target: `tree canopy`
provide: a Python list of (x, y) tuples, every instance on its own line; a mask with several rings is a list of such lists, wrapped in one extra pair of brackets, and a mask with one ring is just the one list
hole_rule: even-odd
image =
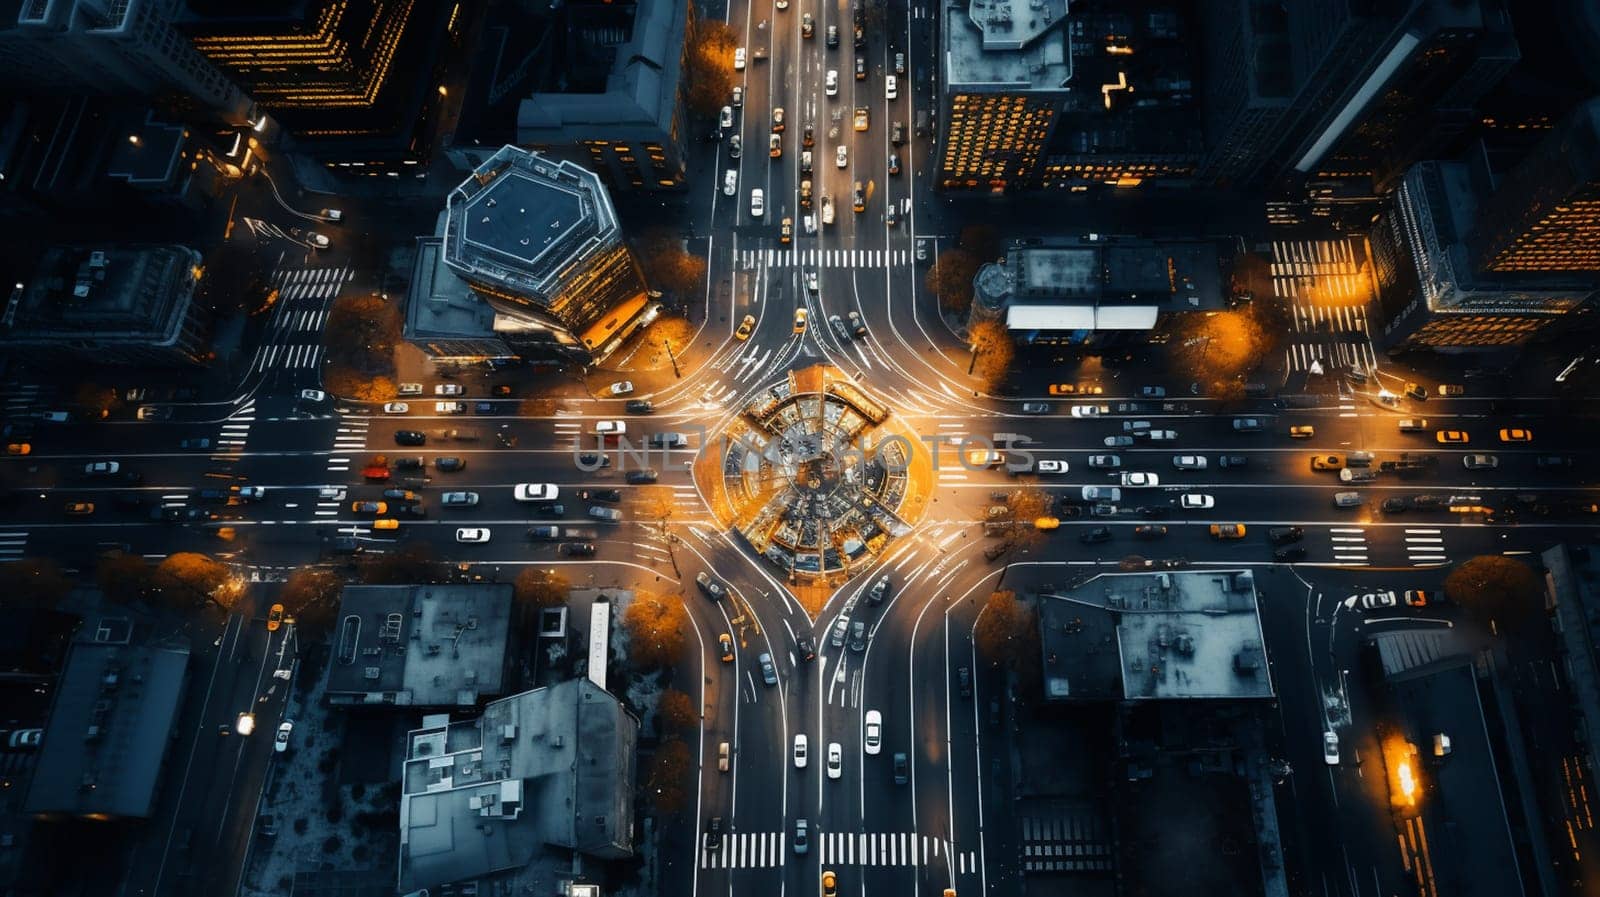
[(291, 573), (279, 593), (279, 599), (288, 614), (295, 617), (298, 625), (305, 629), (318, 630), (331, 625), (337, 613), (338, 606), (345, 580), (343, 576), (332, 570), (313, 567), (302, 567)]
[(629, 656), (635, 666), (642, 669), (672, 667), (682, 655), (688, 619), (681, 596), (663, 596), (654, 592), (638, 591), (623, 616), (623, 623), (629, 638)]
[(230, 610), (244, 593), (242, 584), (234, 580), (226, 566), (207, 555), (195, 552), (179, 552), (164, 558), (156, 568), (153, 580), (155, 591), (174, 607), (181, 608), (193, 607), (209, 602)]
[(513, 601), (523, 613), (533, 610), (564, 605), (572, 586), (567, 577), (554, 571), (529, 566), (520, 571), (514, 582)]
[(1542, 592), (1538, 577), (1528, 565), (1514, 558), (1497, 555), (1485, 555), (1472, 558), (1456, 566), (1445, 579), (1444, 590), (1447, 596), (1483, 620), (1498, 622), (1502, 627), (1519, 623), (1542, 609)]
[(973, 281), (980, 265), (980, 259), (968, 250), (954, 248), (942, 252), (928, 271), (925, 280), (925, 287), (938, 298), (942, 309), (954, 315), (965, 315), (970, 307), (973, 299)]

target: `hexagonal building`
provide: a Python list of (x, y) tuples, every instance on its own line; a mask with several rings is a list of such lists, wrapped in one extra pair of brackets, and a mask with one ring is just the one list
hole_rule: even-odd
[(487, 300), (495, 312), (494, 331), (517, 345), (541, 345), (582, 364), (605, 358), (643, 319), (650, 300), (641, 271), (626, 244), (607, 191), (596, 174), (571, 162), (555, 161), (508, 144), (488, 159), (449, 194), (443, 232), (443, 259), (447, 267)]

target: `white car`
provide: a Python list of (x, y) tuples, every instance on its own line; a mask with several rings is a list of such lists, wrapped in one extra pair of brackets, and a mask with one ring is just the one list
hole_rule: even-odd
[(827, 776), (831, 779), (839, 779), (842, 774), (842, 750), (840, 744), (836, 742), (830, 742), (827, 749)]
[(312, 246), (319, 249), (325, 249), (330, 247), (331, 241), (324, 235), (314, 232), (307, 232), (306, 238), (308, 243)]
[(1071, 408), (1071, 416), (1075, 418), (1081, 418), (1096, 417), (1107, 412), (1107, 406), (1099, 405), (1078, 405)]
[(806, 235), (815, 234), (817, 231), (817, 222), (815, 214), (807, 214), (803, 216), (803, 225)]
[(1126, 487), (1154, 487), (1159, 485), (1159, 478), (1157, 474), (1144, 472), (1122, 472), (1121, 477), (1121, 484)]
[(837, 70), (828, 70), (826, 75), (825, 84), (825, 92), (828, 97), (836, 96), (838, 92), (838, 74)]
[(103, 461), (88, 463), (84, 469), (85, 474), (91, 476), (106, 476), (113, 475), (119, 472), (120, 468), (120, 462), (116, 461)]
[(274, 752), (281, 753), (286, 752), (293, 729), (293, 721), (286, 720), (281, 723), (277, 729), (274, 741)]
[(1037, 462), (1035, 469), (1035, 473), (1046, 474), (1064, 474), (1068, 472), (1069, 466), (1068, 462), (1059, 460), (1042, 460)]
[(634, 391), (634, 387), (631, 381), (619, 381), (611, 384), (608, 388), (608, 393), (612, 396), (622, 396), (630, 394)]
[(465, 402), (461, 401), (443, 401), (435, 403), (435, 412), (438, 414), (462, 414), (466, 412), (467, 406)]
[(240, 735), (247, 736), (253, 733), (255, 726), (255, 718), (253, 713), (248, 711), (239, 714), (235, 723), (235, 731)]
[(733, 66), (735, 70), (743, 70), (746, 65), (746, 50), (743, 46), (735, 49)]
[(490, 530), (486, 528), (476, 527), (472, 528), (458, 528), (455, 532), (455, 542), (473, 544), (486, 543), (490, 541)]
[(881, 713), (876, 710), (868, 710), (865, 716), (864, 750), (869, 755), (876, 755), (880, 753), (882, 744), (882, 722)]
[(405, 414), (409, 412), (409, 404), (402, 402), (390, 402), (383, 405), (383, 411), (388, 414)]
[(737, 189), (737, 170), (729, 168), (725, 173), (723, 191), (725, 195), (730, 196), (736, 195)]
[(622, 435), (626, 433), (626, 425), (625, 421), (619, 420), (600, 420), (595, 423), (593, 434), (601, 436)]
[(807, 766), (808, 758), (808, 740), (806, 734), (800, 733), (794, 736), (793, 749), (793, 761), (796, 769), (802, 769)]
[(1399, 598), (1394, 591), (1388, 590), (1356, 595), (1352, 595), (1343, 602), (1347, 608), (1354, 608), (1358, 606), (1364, 610), (1374, 610), (1399, 606)]
[(825, 194), (822, 199), (821, 214), (823, 225), (830, 225), (834, 223), (834, 208), (832, 199), (830, 195)]
[(732, 105), (735, 107), (742, 107), (744, 92), (742, 86), (734, 86), (732, 90)]
[(465, 392), (464, 387), (459, 384), (449, 383), (435, 385), (434, 394), (440, 397), (454, 397), (464, 395)]
[(1173, 464), (1176, 469), (1185, 470), (1203, 470), (1207, 468), (1207, 458), (1203, 456), (1188, 455), (1173, 456)]
[(316, 389), (303, 389), (300, 393), (301, 400), (309, 402), (318, 403), (325, 401), (327, 396), (325, 391)]
[(1182, 509), (1210, 509), (1214, 507), (1215, 502), (1212, 496), (1205, 494), (1185, 494), (1180, 497), (1179, 504)]
[(719, 126), (724, 129), (729, 129), (733, 127), (733, 110), (731, 106), (723, 106), (720, 111), (719, 118)]
[(1337, 733), (1329, 729), (1323, 733), (1323, 755), (1325, 763), (1330, 766), (1337, 766), (1340, 762), (1340, 745)]
[(888, 75), (885, 81), (885, 89), (886, 99), (891, 100), (897, 99), (897, 78), (893, 75)]
[(838, 168), (843, 169), (848, 167), (848, 147), (844, 145), (840, 145), (836, 147), (836, 164)]
[(397, 393), (402, 396), (413, 396), (422, 395), (424, 391), (424, 387), (422, 383), (408, 382), (398, 384)]
[(762, 217), (764, 214), (765, 203), (764, 202), (764, 191), (760, 188), (755, 188), (751, 190), (750, 205), (750, 214), (754, 217)]
[(557, 498), (559, 491), (555, 484), (547, 483), (520, 483), (514, 487), (514, 499), (520, 502), (553, 501)]

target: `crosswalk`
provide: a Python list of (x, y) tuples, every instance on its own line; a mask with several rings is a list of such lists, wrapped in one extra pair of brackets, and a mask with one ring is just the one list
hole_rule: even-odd
[(255, 398), (250, 398), (233, 411), (224, 422), (216, 442), (219, 454), (224, 456), (240, 454), (245, 450), (251, 427), (255, 419)]
[(1367, 541), (1364, 527), (1333, 527), (1330, 532), (1333, 554), (1336, 561), (1348, 563), (1366, 564), (1368, 559)]
[(1415, 566), (1426, 566), (1443, 563), (1448, 560), (1443, 543), (1442, 530), (1435, 528), (1408, 528), (1404, 529), (1404, 543), (1409, 561)]
[(253, 366), (254, 371), (316, 369), (324, 357), (323, 331), (333, 299), (352, 278), (354, 271), (348, 266), (334, 267), (283, 268), (273, 274), (273, 282), (279, 291), (278, 303), (272, 313), (268, 335), (259, 348)]
[[(957, 850), (945, 839), (913, 833), (870, 833), (814, 832), (810, 848), (818, 853), (822, 864), (831, 867), (856, 865), (882, 867), (937, 865), (944, 867), (947, 863), (960, 875), (977, 870), (976, 850)], [(784, 832), (760, 832), (756, 833), (733, 833), (723, 836), (718, 847), (701, 847), (700, 866), (706, 869), (737, 869), (774, 868), (786, 864), (788, 839)]]
[(370, 421), (365, 418), (353, 418), (347, 417), (341, 419), (335, 433), (332, 448), (332, 453), (328, 459), (327, 468), (328, 472), (344, 472), (350, 469), (352, 458), (345, 454), (358, 455), (363, 454), (366, 448)]
[(4, 389), (4, 418), (14, 418), (25, 417), (34, 411), (42, 409), (41, 385), (36, 384), (8, 384)]
[(739, 250), (738, 266), (745, 271), (759, 267), (797, 266), (809, 269), (829, 269), (833, 268), (858, 269), (910, 265), (913, 253), (907, 249), (883, 250), (801, 248), (790, 246)]
[(1273, 241), (1270, 271), (1275, 295), (1290, 301), (1294, 338), (1284, 350), (1287, 370), (1294, 372), (1326, 372), (1334, 368), (1375, 368), (1378, 362), (1371, 341), (1365, 306), (1370, 295), (1370, 282), (1353, 238), (1321, 240)]
[(13, 560), (21, 557), (25, 553), (28, 531), (6, 531), (0, 533), (0, 561)]

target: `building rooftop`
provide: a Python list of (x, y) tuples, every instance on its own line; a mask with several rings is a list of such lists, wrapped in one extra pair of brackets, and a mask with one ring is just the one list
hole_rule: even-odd
[(632, 855), (634, 760), (639, 724), (615, 698), (585, 678), (490, 702), (479, 719), (451, 723), (445, 715), (425, 718), (423, 727), (409, 733), (402, 782), (398, 891), (405, 892), (502, 874), (534, 893), (552, 893), (558, 875), (572, 876), (571, 851), (606, 860)]
[(571, 260), (591, 253), (603, 241), (615, 238), (619, 227), (605, 189), (595, 174), (569, 161), (556, 162), (508, 144), (489, 159), (449, 194), (444, 242), (447, 264), (463, 277), (481, 288), (514, 292), (532, 298), (547, 298)]
[(1068, 15), (1068, 0), (970, 0), (970, 4), (951, 3), (944, 8), (945, 84), (948, 90), (1027, 91), (1063, 91), (1072, 77), (1072, 60), (1064, 23)]
[(92, 339), (102, 342), (142, 342), (172, 338), (192, 299), (201, 257), (192, 250), (182, 246), (57, 247), (45, 251), (21, 294), (0, 313), (0, 349), (8, 343)]
[(1228, 571), (1104, 574), (1073, 588), (1039, 597), (1047, 698), (1058, 700), (1129, 700), (1215, 698), (1232, 699), (1269, 698), (1274, 694), (1266, 657), (1252, 573), (1244, 570)]
[(473, 707), (483, 698), (505, 693), (510, 652), (510, 616), (512, 588), (510, 584), (453, 584), (449, 585), (347, 586), (341, 596), (337, 648), (327, 687), (329, 703), (437, 707)]
[(81, 638), (73, 644), (60, 680), (25, 807), (30, 814), (147, 819), (152, 816), (163, 765), (185, 691), (190, 657), (188, 643), (179, 639), (145, 644), (128, 618), (102, 618), (81, 630)]

